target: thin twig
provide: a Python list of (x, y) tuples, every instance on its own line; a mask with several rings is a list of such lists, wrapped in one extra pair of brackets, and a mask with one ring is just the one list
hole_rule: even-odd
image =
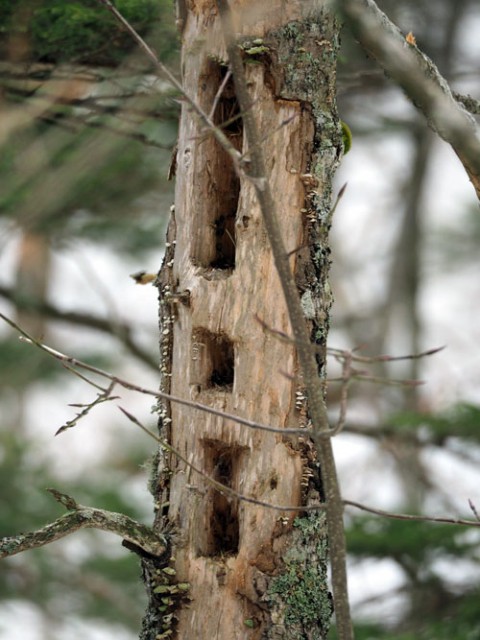
[(87, 327), (116, 337), (125, 347), (128, 351), (152, 369), (158, 372), (158, 363), (148, 352), (144, 350), (133, 340), (131, 328), (128, 324), (109, 320), (92, 314), (79, 311), (64, 311), (48, 302), (31, 297), (20, 295), (12, 288), (0, 285), (0, 296), (16, 305), (18, 309), (40, 314), (54, 320)]
[[(102, 390), (92, 402), (85, 405), (81, 411), (76, 415), (74, 419), (68, 421), (56, 431), (55, 436), (59, 435), (65, 431), (76, 426), (81, 419), (90, 413), (91, 410), (97, 405), (107, 401), (118, 399), (118, 396), (110, 396), (116, 383), (112, 381), (107, 388)], [(69, 405), (72, 406), (79, 406), (77, 405)]]
[(277, 511), (293, 512), (312, 511), (324, 510), (326, 507), (325, 503), (305, 505), (279, 505), (268, 503), (240, 493), (220, 482), (196, 466), (175, 448), (165, 440), (161, 438), (145, 426), (133, 415), (121, 407), (119, 407), (126, 417), (143, 431), (157, 441), (161, 447), (171, 453), (185, 464), (189, 470), (193, 471), (205, 479), (215, 489), (222, 494), (238, 500)]
[[(105, 392), (105, 387), (102, 386), (89, 379), (89, 378), (78, 371), (74, 368), (63, 362), (61, 364), (64, 369), (73, 375), (74, 375), (91, 386), (97, 389), (101, 392)], [(19, 339), (22, 340), (22, 338)]]
[(336, 425), (330, 434), (334, 436), (341, 432), (345, 424), (347, 411), (348, 390), (352, 377), (352, 358), (348, 357), (343, 360), (342, 371), (342, 384), (340, 392), (339, 415)]
[(381, 362), (389, 362), (407, 360), (424, 358), (425, 357), (436, 354), (446, 348), (443, 346), (434, 348), (415, 354), (410, 354), (399, 356), (384, 355), (372, 356), (360, 356), (355, 354), (356, 348), (351, 351), (328, 347), (327, 348), (327, 352), (334, 356), (341, 357), (345, 356), (345, 354), (349, 354), (354, 362), (372, 363)]
[[(17, 324), (0, 312), (0, 318), (12, 327), (21, 333), (23, 341), (39, 348), (46, 353), (65, 364), (80, 368), (110, 380), (114, 383), (124, 388), (155, 397), (160, 398), (223, 418), (251, 428), (284, 435), (304, 435), (309, 433), (307, 429), (303, 428), (292, 429), (271, 427), (239, 416), (221, 411), (200, 403), (181, 398), (156, 390), (152, 390), (135, 384), (73, 357), (62, 353), (45, 345), (34, 338), (26, 332)], [(84, 379), (94, 386), (99, 386), (85, 378)]]
[(166, 66), (162, 64), (153, 50), (141, 37), (123, 16), (119, 12), (110, 0), (96, 0), (105, 6), (123, 26), (153, 63), (156, 68), (164, 75), (181, 94), (209, 131), (210, 130), (219, 143), (227, 152), (230, 156), (237, 171), (239, 171), (240, 159), (240, 152), (232, 145), (227, 136), (223, 133), (219, 127), (216, 127), (212, 120), (203, 110), (200, 106), (186, 91), (182, 85)]
[[(371, 375), (364, 371), (352, 369), (350, 375), (350, 379), (359, 382), (364, 382), (386, 386), (393, 386), (416, 387), (424, 384), (424, 381), (415, 379), (395, 379)], [(327, 378), (328, 383), (338, 382), (342, 383), (344, 379), (343, 375), (336, 378)]]
[(216, 109), (221, 96), (228, 82), (231, 77), (231, 71), (228, 69), (226, 74), (216, 93), (215, 97), (213, 101), (212, 107), (208, 117), (213, 122)]
[(446, 517), (442, 516), (438, 517), (417, 515), (394, 513), (375, 508), (350, 500), (344, 500), (343, 502), (345, 506), (350, 506), (373, 514), (392, 519), (425, 522), (440, 523), (469, 526), (480, 527), (480, 521), (469, 520), (458, 518)]
[(473, 513), (476, 519), (476, 520), (480, 522), (480, 519), (479, 514), (472, 500), (470, 499), (468, 499), (469, 506)]
[[(382, 362), (413, 359), (421, 358), (435, 354), (445, 347), (434, 348), (417, 354), (410, 354), (403, 356), (392, 356), (384, 355), (367, 357), (354, 355), (356, 349), (350, 350), (352, 351), (328, 347), (327, 346), (326, 351), (328, 355), (332, 355), (338, 361), (343, 363), (347, 359), (351, 362), (357, 362), (371, 364), (378, 362)], [(351, 368), (349, 378), (354, 380), (389, 386), (417, 386), (425, 383), (420, 380), (396, 379), (379, 377), (370, 375), (366, 371), (362, 371)], [(255, 315), (256, 321), (268, 332), (277, 338), (278, 340), (292, 344), (296, 344), (296, 340), (284, 332), (271, 327), (257, 315)], [(310, 348), (313, 353), (323, 353), (323, 347), (314, 344), (310, 344)], [(338, 378), (328, 378), (327, 383), (338, 382), (343, 382), (346, 376), (343, 375)], [(290, 379), (294, 377), (285, 372), (281, 372)]]
[(102, 121), (87, 120), (88, 117), (64, 117), (60, 119), (54, 116), (44, 115), (39, 117), (42, 122), (57, 127), (76, 133), (85, 128), (99, 129), (110, 132), (121, 137), (141, 143), (142, 145), (164, 150), (172, 151), (174, 144), (164, 144), (157, 142), (146, 134), (140, 132), (129, 130), (124, 130), (117, 126), (111, 125)]
[[(433, 355), (445, 349), (445, 345), (440, 347), (432, 348), (419, 353), (399, 356), (384, 355), (372, 356), (360, 356), (355, 354), (359, 348), (357, 347), (351, 350), (342, 349), (330, 347), (326, 347), (327, 354), (337, 357), (339, 360), (343, 357), (351, 357), (352, 362), (372, 363), (381, 362), (399, 361), (403, 360), (418, 359)], [(295, 339), (290, 336), (281, 330), (275, 329), (266, 323), (257, 313), (254, 318), (266, 331), (275, 336), (280, 340), (292, 344), (296, 344)], [(314, 353), (323, 353), (324, 348), (318, 345), (312, 344), (309, 346)]]
[[(285, 119), (280, 123), (272, 129), (266, 131), (263, 136), (260, 137), (257, 144), (261, 149), (264, 143), (278, 133), (281, 129), (289, 124), (299, 116), (295, 112), (293, 115)], [(247, 148), (245, 152), (241, 155), (239, 159), (240, 163), (249, 158), (250, 153), (251, 149)], [(257, 101), (252, 101), (251, 106), (253, 108)]]

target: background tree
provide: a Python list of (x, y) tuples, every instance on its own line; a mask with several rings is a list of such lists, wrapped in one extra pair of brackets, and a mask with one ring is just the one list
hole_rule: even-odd
[[(131, 315), (116, 297), (117, 284), (128, 281), (128, 273), (147, 263), (153, 249), (161, 245), (173, 190), (165, 178), (176, 133), (177, 106), (170, 86), (151, 76), (149, 62), (133, 54), (134, 43), (120, 31), (112, 17), (92, 2), (4, 2), (0, 4), (2, 108), (1, 244), (4, 269), (0, 293), (6, 305), (1, 310), (16, 308), (18, 322), (34, 336), (58, 345), (76, 344), (77, 354), (98, 365), (128, 370), (140, 380), (156, 382), (155, 329), (155, 297), (150, 295), (152, 313), (144, 300), (145, 317)], [(82, 501), (141, 518), (151, 513), (142, 465), (150, 454), (148, 445), (123, 428), (120, 416), (104, 414), (102, 432), (109, 423), (118, 436), (108, 444), (102, 435), (84, 434), (78, 443), (48, 444), (58, 427), (80, 409), (58, 413), (52, 393), (68, 384), (56, 365), (19, 344), (15, 333), (7, 333), (3, 326), (0, 350), (2, 417), (2, 481), (8, 490), (2, 493), (1, 536), (39, 526), (59, 515), (58, 509), (43, 488), (61, 483)], [(45, 638), (82, 637), (113, 625), (116, 633), (129, 638), (139, 627), (145, 603), (137, 561), (131, 554), (113, 552), (111, 543), (90, 532), (79, 538), (77, 550), (73, 552), (69, 543), (57, 543), (49, 554), (40, 549), (3, 563), (1, 589), (4, 604), (0, 628), (6, 623), (5, 636), (12, 637), (26, 613), (32, 611), (30, 621)], [(177, 42), (171, 3), (141, 2), (118, 4), (142, 34), (148, 30), (158, 52), (175, 65)], [(92, 436), (104, 461), (97, 460), (95, 474), (87, 481), (89, 462), (77, 452)], [(75, 402), (90, 402), (92, 393), (77, 390)], [(110, 265), (112, 254), (122, 255), (114, 270)], [(20, 605), (30, 599), (38, 603), (36, 609)], [(126, 300), (134, 286), (123, 287)], [(60, 423), (52, 425), (52, 413), (56, 413)]]
[[(433, 308), (439, 285), (444, 286), (454, 272), (465, 287), (469, 277), (458, 262), (450, 258), (455, 253), (456, 229), (477, 227), (478, 215), (466, 197), (458, 196), (450, 203), (435, 200), (435, 191), (447, 174), (435, 160), (446, 151), (441, 142), (433, 136), (415, 110), (403, 108), (404, 118), (391, 118), (393, 109), (402, 108), (403, 96), (348, 40), (345, 44), (349, 65), (339, 72), (339, 107), (354, 129), (354, 139), (368, 133), (370, 154), (385, 153), (392, 157), (391, 173), (378, 172), (376, 181), (383, 194), (378, 196), (383, 204), (364, 212), (372, 222), (367, 226), (381, 237), (381, 253), (374, 257), (360, 227), (357, 243), (350, 243), (348, 255), (344, 247), (335, 245), (336, 268), (340, 270), (343, 261), (358, 274), (350, 286), (346, 277), (334, 269), (334, 290), (343, 294), (336, 325), (349, 344), (368, 343), (369, 352), (418, 352), (435, 341), (446, 344), (448, 352), (455, 352), (456, 336), (438, 325), (440, 319)], [(426, 379), (429, 387), (401, 393), (398, 388), (382, 395), (381, 402), (364, 387), (357, 401), (351, 396), (351, 410), (361, 410), (347, 428), (358, 437), (373, 439), (371, 461), (383, 457), (382, 468), (388, 473), (390, 457), (399, 486), (391, 485), (397, 497), (388, 504), (404, 511), (422, 512), (427, 508), (460, 512), (468, 510), (467, 497), (475, 494), (468, 482), (461, 483), (471, 465), (457, 449), (453, 434), (461, 434), (473, 452), (477, 447), (468, 432), (478, 416), (476, 405), (447, 406), (459, 399), (474, 398), (463, 375), (460, 392), (449, 356), (440, 355), (445, 374), (432, 379), (434, 361), (413, 360), (401, 372), (408, 377)], [(379, 522), (378, 537), (386, 540), (392, 551), (386, 554), (400, 570), (392, 596), (402, 614), (393, 614), (391, 625), (397, 628), (398, 637), (466, 637), (477, 632), (476, 621), (467, 613), (479, 592), (469, 576), (476, 561), (460, 531), (413, 531), (407, 539), (403, 522)], [(471, 3), (443, 3), (441, 11), (434, 16), (429, 3), (381, 3), (377, 3), (405, 33), (413, 29), (418, 45), (431, 56), (454, 90), (462, 94), (479, 92), (471, 71), (467, 26), (475, 10)], [(368, 547), (376, 555), (371, 518), (353, 524), (348, 550), (360, 558), (368, 557)], [(438, 557), (458, 556), (466, 569), (463, 578), (452, 579), (434, 556)], [(375, 288), (357, 287), (369, 274), (375, 273)], [(380, 629), (365, 628), (365, 636), (384, 637)], [(455, 211), (455, 221), (446, 236), (448, 211)], [(450, 468), (455, 482), (442, 480), (442, 469)], [(379, 602), (389, 601), (385, 589), (379, 589)], [(359, 494), (365, 499), (369, 482)], [(385, 635), (397, 637), (391, 627)], [(460, 183), (463, 177), (457, 174), (453, 182)], [(357, 71), (351, 74), (353, 64), (359, 65)], [(441, 305), (451, 305), (447, 296)], [(371, 594), (366, 600), (375, 607)], [(367, 114), (374, 108), (377, 118)], [(442, 409), (444, 415), (431, 415)], [(399, 373), (389, 365), (393, 375)], [(462, 285), (458, 295), (464, 296)]]

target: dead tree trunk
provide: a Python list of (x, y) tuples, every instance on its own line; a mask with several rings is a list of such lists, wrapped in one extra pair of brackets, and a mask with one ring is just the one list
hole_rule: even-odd
[[(303, 427), (308, 421), (294, 345), (268, 329), (291, 335), (291, 327), (251, 181), (236, 172), (229, 156), (185, 105), (182, 110), (177, 158), (175, 208), (169, 228), (167, 250), (160, 277), (163, 391), (279, 429)], [(202, 476), (166, 450), (160, 456), (155, 489), (158, 501), (157, 528), (173, 527), (172, 557), (161, 563), (145, 560), (151, 598), (141, 638), (223, 639), (264, 638), (325, 638), (332, 610), (326, 580), (327, 545), (323, 513), (274, 510), (221, 494)], [(331, 299), (328, 284), (331, 181), (341, 150), (334, 92), (337, 31), (333, 17), (325, 10), (305, 10), (303, 0), (262, 2), (235, 1), (238, 36), (272, 186), (277, 198), (279, 220), (314, 343), (319, 345), (319, 373), (324, 376), (324, 353)], [(160, 433), (190, 463), (233, 491), (273, 505), (303, 505), (322, 496), (321, 472), (308, 439), (252, 429), (228, 419), (177, 404), (160, 403)], [(184, 87), (222, 129), (236, 149), (247, 152), (233, 81), (228, 75), (228, 62), (215, 2), (195, 0), (181, 16), (183, 32), (182, 70)]]

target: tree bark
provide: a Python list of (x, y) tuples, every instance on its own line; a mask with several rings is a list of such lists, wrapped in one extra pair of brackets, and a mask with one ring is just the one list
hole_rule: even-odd
[[(188, 108), (182, 107), (177, 157), (175, 207), (168, 232), (166, 257), (159, 277), (161, 316), (162, 390), (276, 428), (302, 428), (309, 424), (294, 345), (268, 329), (292, 335), (285, 303), (252, 183), (237, 173), (230, 157)], [(157, 529), (172, 527), (172, 554), (160, 563), (147, 558), (144, 562), (150, 597), (142, 638), (176, 637), (185, 639), (326, 638), (332, 609), (326, 578), (327, 545), (324, 513), (271, 509), (220, 493), (207, 480), (173, 455), (162, 451), (153, 488), (158, 499)], [(319, 373), (324, 376), (324, 352), (331, 298), (328, 286), (331, 181), (342, 150), (334, 94), (337, 30), (333, 17), (322, 8), (307, 12), (302, 1), (269, 3), (235, 2), (236, 26), (272, 188), (276, 198), (281, 227), (314, 343), (319, 345)], [(247, 428), (230, 420), (174, 404), (160, 403), (160, 432), (192, 465), (236, 492), (273, 505), (304, 505), (323, 499), (321, 471), (309, 438)], [(229, 76), (224, 42), (214, 1), (196, 0), (180, 13), (183, 32), (182, 74), (185, 89), (215, 121), (238, 151), (247, 152), (233, 81)]]

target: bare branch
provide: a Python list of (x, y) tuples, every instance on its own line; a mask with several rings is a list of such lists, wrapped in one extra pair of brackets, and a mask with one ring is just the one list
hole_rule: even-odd
[[(425, 381), (413, 379), (400, 379), (400, 380), (370, 375), (365, 372), (361, 371), (352, 370), (351, 378), (360, 382), (366, 382), (386, 386), (391, 386), (416, 387), (424, 384)], [(334, 381), (334, 380), (329, 380), (329, 382)]]
[(149, 527), (138, 522), (123, 514), (80, 505), (72, 498), (53, 489), (47, 489), (59, 503), (61, 503), (70, 512), (40, 529), (26, 534), (21, 534), (0, 539), (0, 558), (14, 555), (27, 550), (40, 547), (67, 536), (82, 528), (93, 528), (114, 533), (142, 550), (147, 554), (158, 557), (163, 555), (168, 547), (166, 541), (162, 536), (158, 535)]
[(475, 505), (471, 499), (468, 499), (469, 506), (473, 513), (477, 521), (480, 523), (480, 517)]
[(79, 117), (81, 116), (69, 117), (65, 116), (61, 120), (53, 116), (46, 114), (38, 117), (44, 122), (59, 127), (72, 132), (77, 132), (85, 127), (93, 128), (111, 132), (118, 136), (133, 140), (147, 146), (172, 151), (174, 144), (164, 144), (157, 142), (145, 134), (134, 131), (121, 129), (120, 127), (111, 125), (104, 121), (93, 121), (88, 119), (88, 117)]
[(442, 516), (438, 517), (417, 515), (393, 513), (367, 506), (355, 501), (345, 500), (343, 502), (345, 506), (350, 506), (373, 514), (392, 519), (406, 520), (411, 521), (425, 522), (440, 523), (469, 526), (480, 527), (480, 521), (469, 520)]
[(340, 408), (339, 415), (336, 426), (334, 428), (331, 432), (331, 436), (334, 436), (341, 432), (344, 426), (346, 421), (348, 390), (352, 377), (352, 353), (350, 356), (343, 359), (342, 370), (342, 384), (340, 392)]
[[(325, 503), (305, 505), (279, 505), (265, 502), (249, 496), (240, 493), (220, 482), (196, 466), (169, 443), (144, 426), (136, 417), (121, 407), (119, 408), (129, 420), (158, 442), (162, 448), (170, 452), (187, 466), (188, 468), (207, 480), (208, 484), (210, 485), (221, 494), (252, 504), (279, 511), (291, 512), (314, 511), (323, 510), (327, 507)], [(196, 487), (190, 487), (193, 491)]]
[[(68, 355), (62, 353), (45, 345), (34, 338), (22, 329), (12, 320), (0, 312), (0, 318), (3, 320), (22, 335), (22, 340), (39, 348), (46, 353), (58, 360), (64, 365), (70, 365), (73, 367), (78, 367), (107, 379), (124, 388), (155, 397), (160, 398), (189, 407), (193, 409), (203, 411), (243, 425), (253, 429), (257, 429), (284, 435), (310, 435), (307, 428), (298, 429), (278, 428), (265, 425), (256, 422), (239, 416), (221, 411), (200, 403), (180, 398), (157, 390), (153, 390), (142, 387)], [(81, 378), (99, 389), (97, 385), (84, 377)]]
[[(74, 419), (68, 421), (56, 431), (55, 436), (59, 435), (68, 429), (72, 428), (96, 406), (104, 402), (113, 400), (119, 398), (116, 396), (112, 396), (111, 394), (116, 383), (111, 382), (108, 388), (102, 390), (92, 402), (85, 405), (79, 405), (83, 408), (75, 417)], [(72, 406), (80, 406), (78, 405), (69, 405)]]
[(130, 34), (144, 52), (150, 59), (154, 65), (172, 84), (181, 94), (206, 127), (230, 156), (237, 170), (239, 170), (240, 154), (219, 127), (216, 127), (212, 120), (197, 103), (185, 90), (182, 85), (168, 68), (160, 62), (157, 56), (154, 52), (116, 8), (110, 0), (97, 0), (106, 7)]
[[(373, 364), (377, 362), (385, 362), (403, 360), (417, 359), (436, 354), (445, 347), (434, 348), (417, 354), (410, 354), (403, 356), (391, 356), (387, 355), (373, 356), (359, 356), (354, 354), (357, 349), (349, 350), (327, 347), (326, 351), (328, 355), (332, 355), (338, 361), (342, 363), (346, 361)], [(424, 383), (420, 380), (396, 379), (373, 376), (364, 371), (350, 367), (349, 372), (349, 379), (388, 386), (417, 386)], [(255, 318), (260, 325), (268, 332), (279, 340), (285, 342), (296, 344), (296, 340), (284, 332), (271, 327), (256, 314)], [(313, 353), (323, 353), (323, 348), (311, 343), (310, 348)], [(338, 378), (328, 378), (327, 383), (345, 381), (345, 374)], [(293, 378), (289, 373), (282, 372), (288, 377)], [(334, 435), (333, 431), (329, 431), (330, 435)]]
[(209, 115), (210, 120), (214, 121), (213, 120), (217, 107), (219, 101), (226, 86), (228, 82), (231, 77), (231, 72), (232, 71), (228, 70), (219, 87), (214, 98), (211, 109)]
[(414, 105), (424, 114), (430, 127), (452, 147), (462, 163), (480, 199), (480, 134), (474, 119), (455, 98), (448, 84), (432, 61), (412, 41), (408, 42), (399, 30), (377, 6), (373, 0), (336, 0), (337, 5), (344, 15), (354, 35), (367, 52), (372, 55), (388, 74), (405, 92)]
[(337, 357), (343, 357), (347, 355), (355, 362), (369, 363), (382, 362), (387, 362), (407, 360), (424, 358), (425, 357), (436, 354), (444, 349), (445, 345), (440, 347), (434, 348), (415, 354), (409, 354), (401, 356), (382, 355), (374, 356), (360, 356), (355, 354), (358, 348), (348, 351), (330, 347), (327, 347), (327, 352)]
[[(351, 350), (347, 350), (331, 347), (326, 348), (327, 353), (338, 359), (339, 361), (346, 357), (350, 358), (354, 362), (368, 363), (397, 361), (423, 358), (437, 353), (443, 350), (445, 346), (433, 348), (416, 354), (410, 354), (399, 356), (384, 355), (372, 356), (360, 356), (355, 354), (359, 350), (358, 346)], [(265, 330), (282, 341), (295, 344), (295, 339), (291, 337), (285, 332), (275, 329), (268, 324), (256, 313), (255, 319)], [(321, 349), (318, 345), (310, 344), (311, 352), (318, 353), (322, 353)]]

